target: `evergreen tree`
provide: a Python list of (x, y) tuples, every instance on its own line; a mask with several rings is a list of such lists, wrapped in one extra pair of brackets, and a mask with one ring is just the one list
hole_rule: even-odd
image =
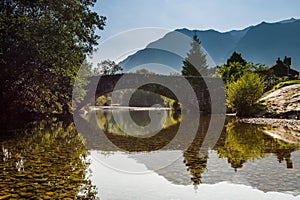
[(230, 63), (232, 63), (237, 62), (241, 64), (242, 65), (246, 65), (247, 63), (247, 61), (246, 60), (242, 58), (241, 53), (237, 53), (235, 50), (232, 55), (227, 59), (227, 64), (229, 67)]
[(201, 43), (199, 39), (196, 34), (195, 34), (191, 43), (191, 47), (192, 47), (188, 53), (187, 56), (183, 62), (182, 75), (187, 76), (206, 76), (208, 72), (208, 66), (206, 60), (206, 55), (201, 49)]

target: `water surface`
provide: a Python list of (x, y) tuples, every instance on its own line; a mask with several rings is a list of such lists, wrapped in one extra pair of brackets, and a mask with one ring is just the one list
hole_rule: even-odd
[[(56, 121), (45, 121), (33, 122), (24, 127), (1, 131), (0, 140), (0, 198), (13, 199), (74, 199), (75, 197), (83, 199), (92, 199), (97, 196), (103, 199), (236, 199), (300, 199), (300, 146), (292, 137), (284, 138), (282, 133), (297, 133), (299, 130), (290, 130), (285, 127), (273, 127), (261, 125), (243, 124), (232, 118), (227, 118), (223, 130), (210, 148), (200, 148), (207, 137), (211, 118), (219, 120), (218, 116), (201, 116), (199, 121), (183, 118), (187, 116), (170, 110), (144, 111), (130, 111), (130, 120), (123, 110), (100, 110), (94, 111), (83, 117), (83, 124), (78, 128), (75, 124)], [(180, 135), (177, 134), (183, 119), (191, 125), (199, 124), (198, 131), (194, 134), (188, 131)], [(142, 131), (132, 124), (131, 120), (139, 126), (146, 127), (151, 123), (151, 117), (155, 117), (156, 128), (154, 132)], [(282, 137), (275, 138), (266, 133), (278, 134)], [(114, 116), (118, 117), (117, 121)]]
[[(178, 138), (176, 142), (165, 149), (160, 148), (164, 142), (174, 139), (183, 116), (178, 115), (173, 118), (174, 114), (170, 111), (163, 111), (167, 118), (162, 123), (164, 128), (156, 135), (158, 140), (147, 143), (141, 140), (138, 134), (127, 134), (118, 129), (110, 111), (97, 111), (98, 127), (105, 132), (105, 137), (112, 141), (112, 145), (98, 143), (90, 146), (90, 157), (92, 161), (91, 168), (93, 172), (92, 181), (97, 185), (100, 196), (104, 199), (300, 199), (300, 185), (298, 181), (300, 177), (300, 157), (299, 144), (291, 143), (269, 136), (266, 132), (271, 131), (276, 133), (276, 129), (269, 126), (239, 123), (235, 118), (227, 118), (223, 131), (215, 145), (205, 152), (200, 152), (200, 148), (205, 138), (211, 117), (219, 116), (201, 116), (198, 131), (195, 138), (191, 141), (189, 148), (181, 148), (181, 143), (186, 143), (185, 138)], [(143, 125), (149, 123), (149, 112), (139, 112), (132, 113), (133, 120)], [(122, 123), (127, 124), (125, 116)], [(185, 136), (190, 139), (188, 131)]]

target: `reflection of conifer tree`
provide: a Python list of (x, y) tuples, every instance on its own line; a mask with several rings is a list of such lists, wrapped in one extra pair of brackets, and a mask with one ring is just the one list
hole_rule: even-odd
[(187, 169), (190, 173), (192, 177), (191, 178), (192, 183), (196, 186), (200, 184), (201, 180), (202, 174), (206, 168), (207, 164), (208, 157), (207, 154), (203, 156), (200, 155), (200, 150), (202, 142), (203, 143), (205, 136), (206, 135), (209, 123), (209, 120), (202, 118), (201, 117), (200, 124), (198, 131), (194, 140), (187, 150), (184, 152), (183, 157), (185, 158), (183, 162), (184, 162), (187, 167)]
[(202, 182), (201, 181), (202, 174), (206, 168), (208, 156), (200, 157), (199, 151), (189, 151), (189, 150), (184, 153), (185, 160), (184, 158), (185, 165), (187, 166), (187, 169), (190, 173), (192, 177), (191, 178), (193, 185), (198, 185)]

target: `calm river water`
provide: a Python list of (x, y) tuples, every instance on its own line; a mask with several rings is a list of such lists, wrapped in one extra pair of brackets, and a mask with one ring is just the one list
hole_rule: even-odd
[[(266, 132), (291, 131), (284, 127), (273, 128), (268, 126), (239, 123), (234, 117), (227, 118), (224, 126), (216, 141), (211, 141), (212, 147), (208, 148), (202, 148), (207, 138), (210, 121), (220, 116), (201, 116), (199, 122), (192, 119), (187, 120), (190, 124), (199, 124), (198, 132), (192, 133), (188, 131), (182, 135), (177, 134), (185, 116), (169, 110), (149, 111), (130, 111), (130, 120), (124, 111), (99, 110), (90, 115), (84, 116), (86, 124), (81, 124), (79, 129), (72, 123), (66, 123), (53, 120), (29, 123), (26, 127), (1, 131), (0, 140), (0, 199), (72, 199), (76, 196), (82, 199), (91, 199), (97, 196), (104, 200), (145, 199), (270, 199), (300, 199), (300, 145), (291, 141), (275, 139), (266, 134)], [(159, 120), (155, 122), (158, 128), (149, 127), (151, 116)], [(138, 125), (144, 127), (143, 131), (132, 125), (131, 119)], [(147, 127), (155, 133), (148, 131)]]

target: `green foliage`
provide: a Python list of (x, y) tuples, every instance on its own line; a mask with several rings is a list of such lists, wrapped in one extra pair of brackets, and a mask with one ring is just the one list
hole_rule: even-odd
[(122, 72), (123, 70), (123, 68), (115, 63), (114, 61), (109, 60), (106, 60), (102, 61), (103, 62), (97, 64), (98, 68), (95, 68), (94, 71), (94, 75), (114, 75), (118, 72)]
[(253, 73), (245, 73), (239, 80), (232, 82), (229, 83), (226, 91), (227, 97), (226, 101), (229, 108), (236, 112), (238, 116), (245, 116), (253, 114), (258, 111), (257, 110), (256, 103), (257, 101), (262, 95), (264, 91), (264, 83), (262, 79), (257, 74)]
[(263, 78), (260, 78), (265, 71), (264, 65), (259, 64), (247, 63), (245, 59), (242, 58), (241, 54), (234, 52), (229, 59), (228, 57), (227, 63), (221, 66), (217, 66), (216, 75), (223, 79), (226, 85), (227, 101), (227, 106), (233, 111), (237, 112), (237, 114), (242, 116), (251, 115), (259, 111), (260, 108), (256, 105), (256, 101), (260, 98), (264, 91), (265, 87)]
[(275, 85), (273, 89), (276, 90), (281, 88), (287, 86), (295, 84), (300, 84), (300, 80), (292, 80), (283, 82), (278, 83), (276, 86)]
[(231, 62), (233, 63), (229, 63), (229, 65), (218, 66), (217, 69), (217, 73), (225, 82), (229, 82), (238, 80), (244, 73), (249, 72), (251, 71), (252, 65), (247, 63), (247, 64), (244, 65), (238, 62)]
[(268, 147), (266, 146), (268, 137), (262, 133), (258, 126), (254, 126), (251, 124), (247, 124), (239, 123), (235, 121), (230, 121), (226, 126), (226, 138), (225, 142), (224, 147), (218, 148), (218, 153), (221, 158), (227, 158), (229, 162), (233, 168), (241, 168), (245, 162), (249, 160), (253, 160), (256, 158), (260, 158), (264, 157), (264, 155)]
[(110, 99), (106, 96), (105, 95), (98, 97), (96, 100), (95, 105), (97, 106), (101, 106), (105, 105)]
[(182, 75), (187, 76), (206, 76), (208, 73), (208, 67), (206, 59), (206, 55), (201, 49), (201, 43), (197, 35), (194, 35), (193, 40), (191, 44), (192, 47), (187, 55), (187, 56), (183, 62)]
[(43, 113), (47, 114), (58, 113), (70, 113), (72, 88), (75, 76), (87, 53), (91, 53), (99, 38), (95, 33), (96, 29), (103, 29), (105, 22), (105, 17), (101, 17), (96, 13), (91, 11), (90, 7), (94, 5), (95, 0), (53, 1), (43, 1), (5, 0), (1, 2), (0, 15), (0, 36), (1, 40), (0, 55), (0, 101), (1, 109), (8, 110), (14, 114), (18, 114), (26, 112)]
[(298, 144), (289, 144), (282, 141), (278, 139), (275, 139), (265, 134), (264, 131), (270, 129), (263, 125), (259, 125), (247, 124), (232, 120), (227, 123), (226, 128), (226, 138), (223, 146), (217, 147), (217, 151), (221, 158), (227, 158), (229, 162), (234, 169), (243, 167), (243, 164), (250, 160), (258, 159), (264, 157), (268, 153), (272, 152), (277, 156), (279, 163), (285, 158), (290, 158), (290, 153), (300, 148)]
[(231, 56), (231, 57), (227, 59), (227, 63), (221, 66), (217, 66), (216, 72), (215, 74), (219, 77), (220, 77), (227, 83), (234, 81), (236, 81), (244, 74), (248, 72), (253, 72), (255, 71), (264, 69), (263, 65), (257, 64), (259, 65), (255, 65), (252, 63), (247, 63), (245, 59), (242, 58), (241, 54), (234, 52)]
[[(41, 121), (28, 124), (26, 128), (22, 127), (18, 130), (15, 130), (19, 136), (11, 137), (13, 132), (1, 132), (2, 136), (7, 134), (10, 139), (0, 141), (0, 146), (11, 152), (12, 156), (0, 165), (1, 177), (5, 180), (5, 184), (1, 184), (1, 193), (6, 190), (10, 194), (14, 195), (16, 199), (23, 199), (22, 191), (26, 191), (28, 198), (44, 199), (48, 198), (57, 199), (96, 199), (97, 193), (96, 189), (91, 183), (88, 170), (89, 162), (87, 158), (88, 153), (85, 147), (84, 140), (81, 135), (77, 132), (74, 123), (55, 122), (55, 120)], [(24, 161), (24, 170), (17, 171), (15, 163), (21, 159)], [(34, 179), (39, 184), (32, 184)], [(63, 191), (62, 188), (69, 188)], [(38, 188), (33, 189), (33, 185)], [(2, 151), (0, 154), (2, 159)], [(81, 194), (85, 194), (85, 198)]]
[(86, 92), (86, 87), (89, 83), (88, 77), (90, 77), (94, 75), (94, 73), (92, 69), (92, 64), (87, 62), (88, 61), (84, 60), (81, 66), (77, 76), (76, 75), (75, 82), (76, 80), (73, 90), (73, 105), (75, 108), (77, 104), (83, 100), (85, 95), (86, 95), (87, 91)]

